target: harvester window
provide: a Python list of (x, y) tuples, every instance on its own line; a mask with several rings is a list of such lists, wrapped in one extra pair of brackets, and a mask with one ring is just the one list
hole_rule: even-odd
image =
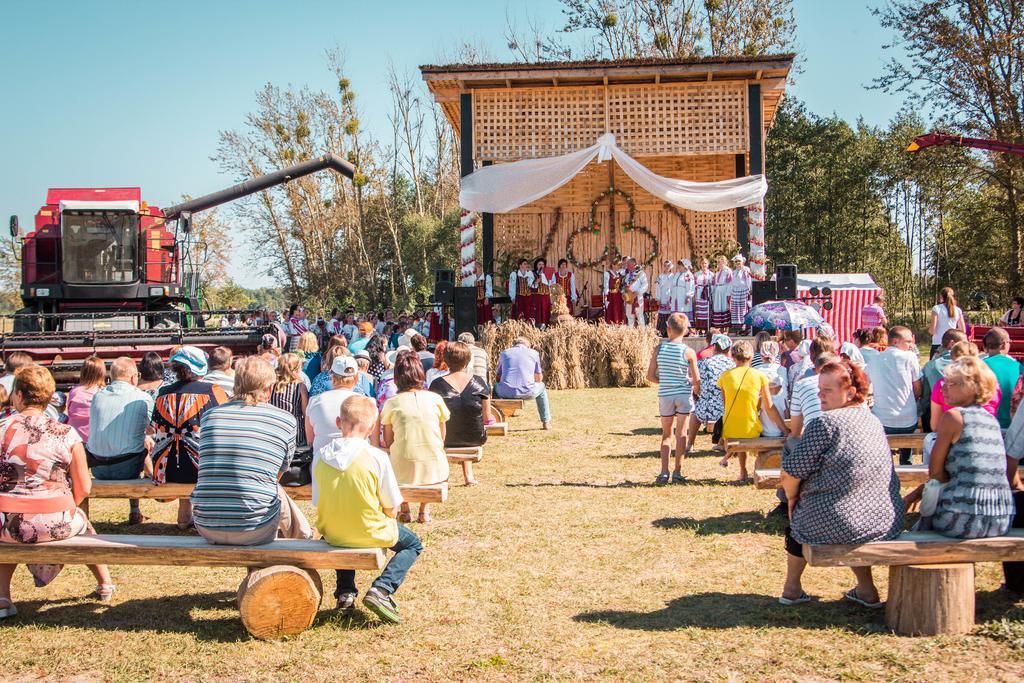
[(123, 283), (135, 281), (137, 276), (138, 215), (129, 212), (95, 211), (64, 211), (62, 225), (62, 240), (64, 281), (70, 283)]

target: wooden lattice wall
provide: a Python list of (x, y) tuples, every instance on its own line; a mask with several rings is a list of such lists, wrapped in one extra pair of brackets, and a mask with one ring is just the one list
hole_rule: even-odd
[(621, 148), (633, 157), (745, 153), (748, 147), (746, 85), (742, 82), (716, 83), (497, 89), (473, 91), (473, 155), (477, 163), (485, 160), (504, 161), (560, 155), (591, 146), (605, 131), (614, 133)]
[[(674, 260), (709, 254), (722, 240), (736, 240), (736, 211), (732, 210), (713, 213), (667, 210), (664, 202), (640, 188), (612, 162), (591, 164), (571, 181), (551, 194), (531, 204), (509, 213), (495, 215), (495, 284), (505, 282), (505, 262), (508, 256), (533, 258), (542, 254), (552, 266), (566, 254), (567, 241), (573, 229), (589, 225), (592, 201), (609, 187), (609, 163), (614, 168), (614, 186), (632, 196), (636, 211), (634, 224), (648, 228), (659, 241), (659, 260), (647, 272), (652, 281), (660, 271), (660, 262), (665, 256)], [(602, 201), (596, 214), (600, 235), (582, 234), (575, 239), (574, 250), (577, 260), (587, 262), (600, 258), (609, 242), (609, 232), (614, 225), (615, 243), (623, 255), (632, 255), (643, 263), (650, 253), (650, 239), (641, 233), (624, 233), (622, 227), (629, 217), (628, 205), (617, 195), (615, 221), (610, 220), (608, 200)], [(724, 180), (736, 177), (735, 155), (730, 154), (638, 158), (640, 162), (656, 173), (670, 177), (702, 181)], [(578, 288), (590, 283), (589, 293), (599, 293), (603, 266), (583, 271), (576, 267)], [(550, 234), (555, 221), (557, 208), (559, 219), (554, 235)], [(540, 253), (550, 236), (550, 245), (544, 254)]]

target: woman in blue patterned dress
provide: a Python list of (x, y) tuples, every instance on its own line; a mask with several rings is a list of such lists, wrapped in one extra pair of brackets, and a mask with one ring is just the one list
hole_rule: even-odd
[(1005, 535), (1015, 512), (1006, 472), (1006, 454), (998, 421), (982, 407), (995, 395), (997, 384), (995, 376), (982, 360), (968, 355), (952, 363), (946, 369), (942, 392), (946, 403), (952, 407), (939, 418), (936, 440), (930, 454), (929, 477), (944, 484), (939, 494), (934, 514), (929, 518), (923, 518), (919, 528), (932, 530), (953, 538), (981, 538)]
[[(716, 334), (712, 337), (711, 344), (714, 349), (714, 354), (698, 362), (701, 389), (696, 401), (694, 412), (696, 419), (690, 422), (688, 442), (692, 444), (696, 436), (699, 423), (705, 423), (707, 431), (711, 432), (713, 424), (724, 415), (725, 409), (723, 395), (718, 385), (718, 379), (725, 372), (736, 366), (729, 353), (732, 343), (730, 338), (723, 334)], [(718, 444), (714, 444), (713, 449), (721, 450)]]

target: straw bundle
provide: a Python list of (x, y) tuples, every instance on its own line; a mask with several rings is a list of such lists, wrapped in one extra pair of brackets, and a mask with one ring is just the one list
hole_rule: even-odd
[(540, 353), (546, 386), (553, 389), (567, 389), (601, 387), (641, 387), (647, 385), (646, 373), (650, 358), (657, 344), (657, 337), (653, 327), (637, 328), (600, 323), (596, 325), (574, 319), (553, 326), (543, 331), (524, 321), (507, 321), (498, 325), (487, 324), (481, 332), (481, 344), (488, 354), (492, 368), (496, 366), (500, 353), (511, 346), (516, 338), (523, 337), (529, 340), (532, 347)]

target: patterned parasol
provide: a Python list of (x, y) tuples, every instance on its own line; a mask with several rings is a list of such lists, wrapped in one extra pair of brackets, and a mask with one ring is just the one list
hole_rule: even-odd
[(745, 324), (755, 329), (778, 330), (797, 330), (805, 328), (816, 328), (824, 322), (820, 314), (811, 305), (790, 301), (770, 301), (755, 306), (749, 311), (744, 320)]

